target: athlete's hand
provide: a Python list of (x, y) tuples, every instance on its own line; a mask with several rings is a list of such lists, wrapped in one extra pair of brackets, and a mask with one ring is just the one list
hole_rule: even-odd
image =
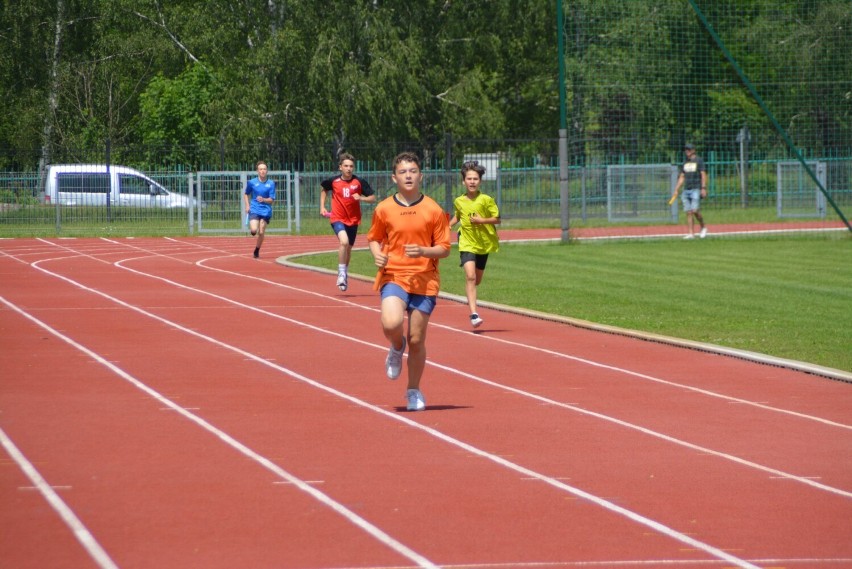
[(374, 253), (374, 265), (381, 269), (387, 265), (389, 259), (389, 255), (388, 255), (383, 252)]
[(412, 258), (418, 258), (423, 256), (423, 249), (421, 245), (415, 244), (407, 244), (403, 247), (405, 247), (405, 256)]

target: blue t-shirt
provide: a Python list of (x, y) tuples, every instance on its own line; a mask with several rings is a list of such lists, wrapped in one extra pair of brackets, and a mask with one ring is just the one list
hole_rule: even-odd
[(269, 218), (272, 216), (272, 209), (271, 204), (258, 202), (256, 199), (258, 197), (275, 199), (276, 195), (275, 191), (276, 185), (274, 181), (268, 178), (263, 183), (256, 177), (248, 181), (244, 193), (250, 197), (250, 214), (256, 215), (260, 217)]

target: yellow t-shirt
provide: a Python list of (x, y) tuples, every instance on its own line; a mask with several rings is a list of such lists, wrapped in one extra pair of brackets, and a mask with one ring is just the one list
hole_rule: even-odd
[(378, 288), (389, 282), (393, 282), (411, 294), (434, 296), (438, 294), (440, 289), (440, 276), (438, 270), (438, 259), (422, 257), (412, 258), (405, 256), (405, 244), (418, 244), (425, 247), (430, 247), (440, 245), (449, 251), (450, 245), (448, 219), (441, 206), (429, 197), (424, 195), (417, 201), (407, 206), (399, 202), (394, 195), (380, 202), (375, 209), (370, 230), (366, 236), (369, 241), (381, 242), (383, 250), (389, 255), (388, 263), (379, 274), (376, 283)]
[(499, 240), (495, 225), (491, 224), (471, 224), (470, 215), (474, 213), (483, 218), (499, 217), (499, 209), (494, 199), (487, 195), (479, 192), (474, 200), (468, 199), (467, 194), (457, 197), (454, 201), (454, 215), (460, 222), (459, 252), (469, 252), (477, 254), (487, 254), (497, 252), (499, 248)]

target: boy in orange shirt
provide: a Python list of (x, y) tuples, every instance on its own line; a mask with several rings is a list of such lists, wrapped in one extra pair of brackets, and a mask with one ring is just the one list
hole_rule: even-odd
[[(401, 372), (403, 355), (408, 344), (408, 372), (407, 409), (413, 411), (425, 410), (425, 399), (419, 387), (426, 360), (425, 339), (430, 316), (435, 306), (440, 286), (438, 261), (450, 254), (449, 224), (443, 209), (433, 200), (419, 191), (423, 176), (419, 156), (410, 152), (403, 152), (394, 159), (392, 180), (397, 184), (398, 192), (380, 203), (375, 209), (371, 227), (367, 235), (369, 247), (379, 271), (376, 278), (376, 287), (381, 293), (381, 319), (384, 335), (392, 343), (385, 363), (387, 378), (397, 379)], [(409, 317), (407, 338), (404, 332), (404, 318), (406, 311)]]

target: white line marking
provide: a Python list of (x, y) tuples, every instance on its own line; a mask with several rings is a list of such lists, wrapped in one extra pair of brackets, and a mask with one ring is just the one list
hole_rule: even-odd
[[(647, 380), (653, 382), (690, 391), (730, 402), (751, 406), (765, 410), (790, 415), (802, 419), (809, 420), (835, 427), (852, 430), (852, 424), (844, 424), (818, 417), (734, 397), (691, 386), (670, 381), (638, 372), (594, 361), (584, 358), (528, 344), (488, 335), (476, 334), (475, 338), (509, 345), (539, 352), (591, 366)], [(205, 264), (209, 259), (203, 259), (195, 264), (207, 269), (261, 282), (283, 288), (336, 301), (366, 310), (377, 312), (377, 309), (357, 304), (353, 302), (324, 295), (315, 291), (307, 290), (280, 283), (266, 279), (209, 266)], [(470, 330), (464, 330), (434, 322), (430, 322), (430, 327), (440, 328), (451, 332), (464, 334), (471, 337)], [(138, 271), (123, 266), (121, 267), (155, 279), (163, 279), (161, 277)], [(126, 259), (116, 264), (119, 265), (131, 259)], [(184, 286), (173, 282), (174, 286)]]
[[(162, 404), (170, 408), (237, 451), (293, 485), (397, 553), (424, 568), (439, 569), (436, 565), (330, 497), (306, 483), (203, 419), (184, 409), (114, 364), (104, 359), (98, 354), (67, 336), (0, 296), (0, 302), (40, 327), (89, 357)], [(64, 277), (56, 276), (90, 292), (100, 293)], [(170, 323), (171, 326), (203, 339), (207, 337)], [(241, 351), (209, 338), (215, 344), (237, 352)], [(143, 310), (128, 305), (117, 299), (113, 300), (118, 303), (145, 314)]]
[[(852, 492), (815, 482), (811, 479), (782, 471), (725, 453), (697, 445), (623, 420), (495, 382), (427, 359), (427, 364), (450, 373), (456, 374), (474, 381), (528, 398), (536, 400), (543, 404), (556, 406), (622, 426), (662, 440), (764, 472), (776, 477), (799, 482), (817, 489), (852, 498)], [(127, 267), (123, 264), (137, 259), (125, 259), (113, 263), (119, 268), (193, 292), (211, 297), (272, 318), (278, 319), (345, 340), (386, 351), (387, 347), (322, 328), (284, 316), (264, 311), (260, 308), (242, 303), (223, 296), (190, 286), (162, 277)], [(682, 386), (641, 374), (585, 360), (592, 365), (639, 376), (650, 380), (677, 386)], [(524, 347), (540, 350), (572, 359), (581, 359), (514, 342), (508, 342)], [(723, 399), (733, 399), (721, 395), (698, 389), (694, 390)], [(278, 285), (298, 291), (289, 285)], [(273, 284), (279, 284), (263, 279), (258, 279)], [(848, 427), (844, 425), (831, 423), (835, 426)], [(48, 271), (37, 266), (39, 270)], [(231, 271), (220, 270), (227, 273)], [(744, 403), (750, 402), (737, 400)]]
[[(246, 357), (314, 387), (364, 408), (424, 432), (440, 440), (527, 477), (538, 479), (554, 487), (586, 500), (636, 523), (647, 527), (663, 535), (742, 568), (757, 569), (755, 565), (649, 518), (590, 493), (512, 462), (395, 413), (384, 410), (355, 397), (327, 386), (280, 365), (272, 363), (229, 344), (192, 330), (78, 282), (38, 266), (38, 261), (33, 267), (82, 289), (93, 293), (190, 335)], [(115, 373), (162, 403), (173, 408), (188, 419), (285, 479), (290, 480), (303, 491), (311, 495), (401, 554), (425, 567), (434, 567), (429, 561), (325, 495), (311, 487), (202, 419), (186, 411), (108, 361), (0, 297), (0, 301), (110, 369)]]
[[(557, 406), (619, 425), (665, 441), (768, 473), (774, 478), (796, 481), (809, 486), (852, 499), (852, 492), (813, 481), (812, 477), (802, 477), (743, 459), (739, 457), (704, 447), (622, 420), (485, 379), (451, 367), (427, 360), (427, 364), (457, 375), (528, 398), (537, 400), (544, 404)], [(111, 264), (130, 272), (219, 300), (318, 332), (385, 351), (386, 347), (321, 328), (277, 314), (271, 313), (217, 294), (193, 287), (162, 277), (124, 266), (128, 262), (149, 257), (153, 253), (132, 245), (134, 250), (146, 253), (145, 257), (126, 258)], [(660, 383), (697, 392), (725, 400), (750, 405), (852, 430), (852, 425), (845, 425), (791, 411), (758, 405), (751, 402), (680, 384), (558, 352), (508, 340), (486, 337), (484, 338), (546, 353)], [(209, 258), (194, 262), (199, 267), (257, 281), (307, 294), (328, 298), (322, 294), (265, 279), (205, 265)], [(42, 268), (38, 264), (47, 261), (43, 260), (31, 264), (34, 268), (53, 274), (59, 278), (66, 278)], [(378, 312), (373, 308), (365, 307), (346, 300), (340, 302), (371, 311)], [(456, 328), (435, 324), (448, 330), (458, 332)], [(90, 289), (106, 297), (104, 293)], [(97, 259), (105, 264), (110, 262)]]
[(118, 567), (95, 539), (82, 522), (53, 489), (0, 427), (0, 443), (23, 472), (29, 479), (72, 532), (75, 537), (99, 567), (106, 569), (118, 569)]

